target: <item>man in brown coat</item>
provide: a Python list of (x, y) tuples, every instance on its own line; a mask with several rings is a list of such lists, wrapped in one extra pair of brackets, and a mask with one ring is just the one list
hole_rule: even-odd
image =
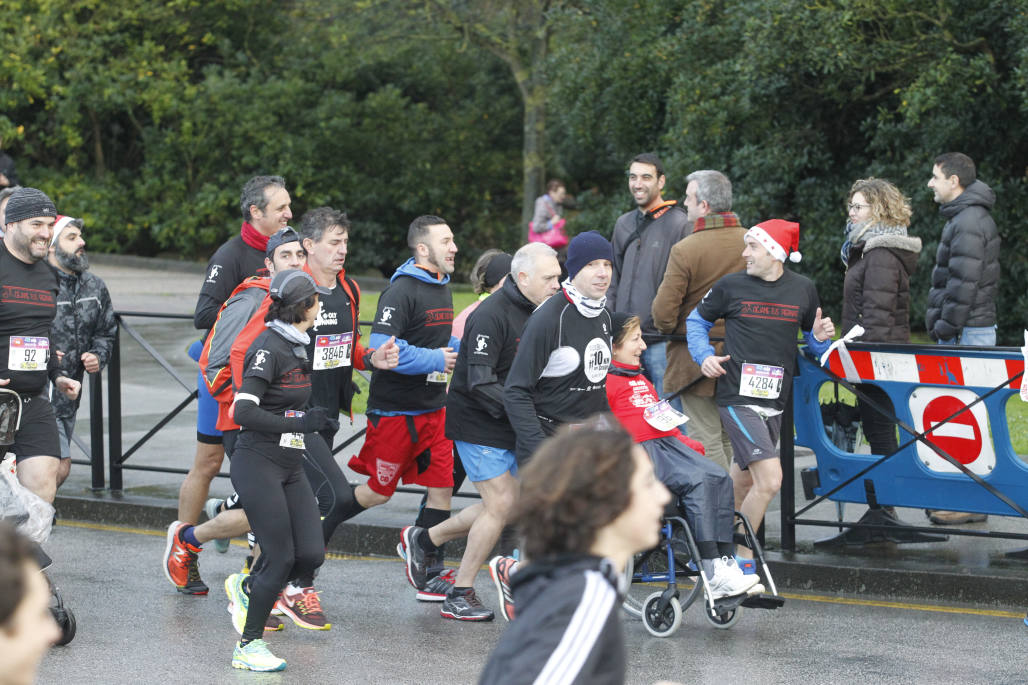
[[(693, 233), (672, 246), (666, 272), (652, 303), (652, 314), (655, 327), (660, 333), (686, 335), (686, 318), (716, 281), (726, 274), (743, 270), (746, 265), (742, 257), (745, 229), (731, 209), (731, 183), (723, 173), (711, 170), (700, 170), (688, 175), (685, 204), (689, 220), (693, 222)], [(687, 387), (680, 395), (684, 412), (690, 420), (686, 427), (690, 435), (703, 443), (707, 457), (729, 470), (732, 460), (732, 449), (727, 435), (723, 430), (714, 397), (715, 380), (704, 377), (690, 355), (687, 342), (670, 341), (667, 351), (667, 368), (663, 389), (665, 394), (675, 393)], [(710, 333), (712, 338), (724, 338), (724, 320), (718, 320)], [(723, 343), (718, 343), (717, 354), (723, 354)]]

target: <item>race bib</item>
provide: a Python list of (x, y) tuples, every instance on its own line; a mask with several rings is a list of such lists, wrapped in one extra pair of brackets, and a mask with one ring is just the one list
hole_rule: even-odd
[[(283, 433), (278, 446), (294, 449), (305, 449), (304, 435), (301, 433)], [(297, 410), (286, 410), (283, 415), (288, 418), (296, 417), (298, 418), (304, 416), (305, 412)]]
[(784, 367), (744, 363), (741, 370), (740, 386), (739, 393), (742, 396), (761, 399), (775, 399), (779, 397), (781, 392), (784, 378)]
[(35, 337), (9, 336), (9, 348), (8, 369), (14, 371), (46, 371), (49, 355), (49, 341), (47, 337)]
[(430, 373), (426, 375), (426, 383), (441, 383), (445, 384), (448, 380), (448, 373), (435, 371)]
[(332, 369), (351, 365), (351, 357), (353, 337), (353, 332), (347, 333), (316, 336), (313, 360), (313, 370)]
[(685, 415), (674, 408), (668, 400), (662, 400), (648, 407), (644, 411), (644, 419), (651, 426), (658, 430), (665, 431), (669, 431), (684, 423), (689, 419)]

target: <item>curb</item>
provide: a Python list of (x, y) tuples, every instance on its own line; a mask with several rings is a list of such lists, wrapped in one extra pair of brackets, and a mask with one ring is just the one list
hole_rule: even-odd
[[(938, 602), (1022, 608), (1028, 595), (1028, 581), (1022, 569), (982, 569), (976, 572), (965, 568), (916, 566), (907, 564), (905, 568), (887, 568), (876, 566), (874, 559), (862, 558), (856, 561), (824, 554), (787, 553), (768, 551), (766, 555), (769, 567), (780, 592), (809, 592), (868, 596), (889, 599), (908, 598)], [(177, 503), (167, 499), (133, 495), (125, 497), (105, 492), (92, 496), (58, 495), (55, 504), (61, 518), (98, 523), (164, 530), (177, 517)], [(389, 524), (352, 522), (341, 524), (327, 547), (328, 552), (346, 555), (394, 557), (400, 529)], [(463, 540), (447, 543), (447, 557), (454, 561), (464, 552)]]

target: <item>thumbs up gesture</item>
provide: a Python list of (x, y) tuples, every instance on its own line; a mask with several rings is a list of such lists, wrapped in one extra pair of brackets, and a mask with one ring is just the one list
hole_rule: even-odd
[(375, 350), (371, 358), (372, 364), (375, 368), (384, 369), (390, 369), (395, 368), (398, 364), (398, 353), (399, 349), (395, 342), (395, 336), (391, 336), (388, 341)]
[(830, 317), (822, 317), (822, 310), (819, 306), (816, 311), (814, 323), (811, 331), (814, 338), (819, 342), (823, 342), (832, 338), (835, 334), (835, 327)]

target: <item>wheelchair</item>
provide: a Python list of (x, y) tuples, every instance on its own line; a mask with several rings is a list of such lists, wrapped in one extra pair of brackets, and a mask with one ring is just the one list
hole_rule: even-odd
[[(763, 550), (749, 522), (742, 513), (735, 511), (736, 526), (742, 525), (742, 535), (737, 534), (737, 543), (743, 543), (754, 552), (754, 561), (767, 592), (754, 595), (740, 595), (713, 600), (708, 580), (700, 562), (700, 554), (690, 527), (673, 503), (665, 514), (660, 541), (655, 548), (637, 555), (626, 565), (624, 581), (626, 590), (623, 609), (634, 618), (641, 618), (647, 631), (657, 637), (669, 637), (680, 627), (683, 613), (701, 597), (705, 618), (716, 629), (729, 629), (740, 619), (744, 607), (763, 609), (776, 609), (784, 605), (784, 598), (779, 595), (765, 559)], [(641, 598), (631, 592), (631, 583), (642, 584), (666, 583), (666, 588)], [(693, 577), (693, 584), (683, 599), (678, 584), (679, 577)]]

